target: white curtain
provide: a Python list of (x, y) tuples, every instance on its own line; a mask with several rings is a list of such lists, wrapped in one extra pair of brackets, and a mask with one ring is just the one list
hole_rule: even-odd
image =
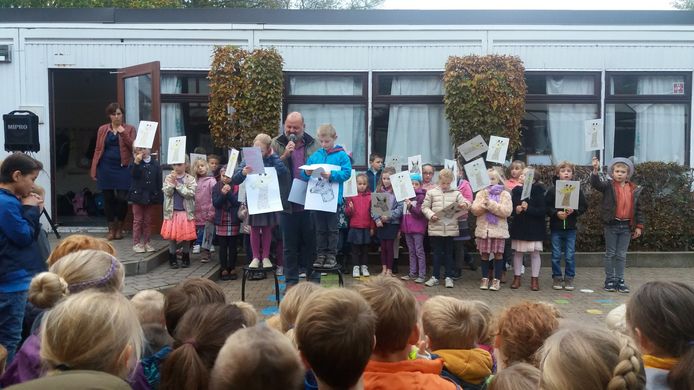
[[(453, 157), (453, 147), (450, 140), (449, 125), (445, 118), (443, 104), (390, 104), (386, 151), (387, 156), (395, 155), (404, 158), (415, 155), (421, 154), (423, 163), (429, 163), (443, 165), (444, 160)], [(442, 80), (438, 78), (420, 77), (394, 77), (391, 86), (391, 95), (443, 95)]]
[[(631, 106), (636, 113), (636, 129), (635, 156), (636, 162), (655, 161), (662, 161), (684, 163), (685, 105), (671, 104), (635, 104)], [(659, 76), (657, 77), (639, 77), (637, 88), (637, 95), (656, 95), (673, 94), (674, 83), (684, 83), (682, 76)]]
[(615, 123), (616, 118), (615, 114), (616, 110), (615, 107), (617, 105), (611, 104), (606, 105), (604, 122), (605, 132), (605, 146), (604, 155), (605, 165), (614, 158), (615, 129), (616, 124)]
[(129, 77), (124, 80), (125, 94), (125, 122), (137, 127), (140, 120), (139, 103), (140, 102), (139, 95), (140, 86), (139, 85), (139, 77)]
[[(168, 144), (168, 139), (172, 137), (185, 135), (182, 110), (180, 103), (161, 103), (161, 109), (162, 115), (160, 127), (161, 131), (161, 141), (162, 143), (160, 151), (161, 155), (159, 160), (163, 163), (166, 163)], [(161, 76), (161, 94), (176, 94), (182, 92), (182, 82), (180, 78), (176, 76), (165, 76)]]
[[(548, 123), (550, 140), (552, 147), (552, 159), (554, 163), (566, 160), (579, 164), (590, 164), (591, 152), (585, 152), (583, 147), (584, 141), (584, 125), (586, 120), (593, 119), (597, 116), (596, 106), (592, 104), (548, 104)], [(592, 77), (547, 77), (546, 85), (548, 95), (583, 95), (592, 94), (594, 90), (594, 81)]]
[(290, 78), (289, 95), (318, 95), (341, 96), (358, 96), (362, 95), (362, 83), (360, 77), (346, 76), (295, 76)]

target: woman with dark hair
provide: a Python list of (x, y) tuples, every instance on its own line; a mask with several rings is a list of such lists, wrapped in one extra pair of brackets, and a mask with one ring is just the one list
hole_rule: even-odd
[(118, 103), (110, 103), (106, 108), (106, 113), (109, 119), (109, 123), (102, 125), (98, 130), (95, 150), (91, 167), (91, 175), (104, 195), (104, 207), (109, 229), (107, 240), (122, 239), (122, 224), (127, 212), (127, 199), (131, 178), (130, 172), (128, 168), (133, 156), (133, 143), (137, 132), (134, 127), (123, 122), (124, 111)]

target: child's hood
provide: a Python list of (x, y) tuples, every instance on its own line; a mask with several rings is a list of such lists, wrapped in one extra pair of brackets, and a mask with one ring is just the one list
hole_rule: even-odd
[(433, 353), (439, 356), (444, 360), (446, 369), (456, 376), (468, 382), (479, 383), (489, 376), (492, 372), (493, 363), (490, 353), (480, 348), (475, 348), (470, 350), (458, 349), (448, 349), (433, 351)]
[(332, 148), (327, 150), (321, 148), (319, 151), (328, 155), (340, 152), (341, 151), (345, 151), (342, 145), (336, 145)]

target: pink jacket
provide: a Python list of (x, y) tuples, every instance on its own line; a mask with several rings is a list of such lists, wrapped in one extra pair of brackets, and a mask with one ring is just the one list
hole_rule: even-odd
[(215, 209), (212, 200), (212, 195), (213, 189), (217, 182), (215, 178), (211, 176), (197, 178), (197, 186), (195, 196), (195, 225), (203, 225), (207, 222), (214, 222), (215, 214)]
[[(484, 204), (488, 199), (488, 189), (483, 189), (478, 192), (471, 208), (472, 213), (477, 217), (476, 221), (475, 238), (501, 238), (505, 239), (509, 237), (507, 218), (512, 214), (512, 202), (511, 195), (506, 191), (501, 191), (500, 196), (500, 200), (498, 203), (494, 201), (490, 200), (488, 205), (485, 209)], [(497, 224), (492, 224), (487, 221), (486, 215), (489, 211), (498, 218)]]
[[(466, 179), (462, 179), (458, 186), (458, 189), (463, 197), (472, 204), (474, 198), (470, 183)], [(467, 219), (468, 215), (468, 210), (465, 210), (463, 214), (459, 219), (463, 220)]]

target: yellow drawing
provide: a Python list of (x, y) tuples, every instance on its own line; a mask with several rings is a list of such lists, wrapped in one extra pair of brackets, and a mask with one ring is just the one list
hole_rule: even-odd
[(562, 207), (569, 208), (570, 206), (570, 199), (575, 187), (574, 185), (566, 184), (565, 184), (563, 188), (558, 191), (563, 194), (562, 200), (561, 205), (562, 203)]

